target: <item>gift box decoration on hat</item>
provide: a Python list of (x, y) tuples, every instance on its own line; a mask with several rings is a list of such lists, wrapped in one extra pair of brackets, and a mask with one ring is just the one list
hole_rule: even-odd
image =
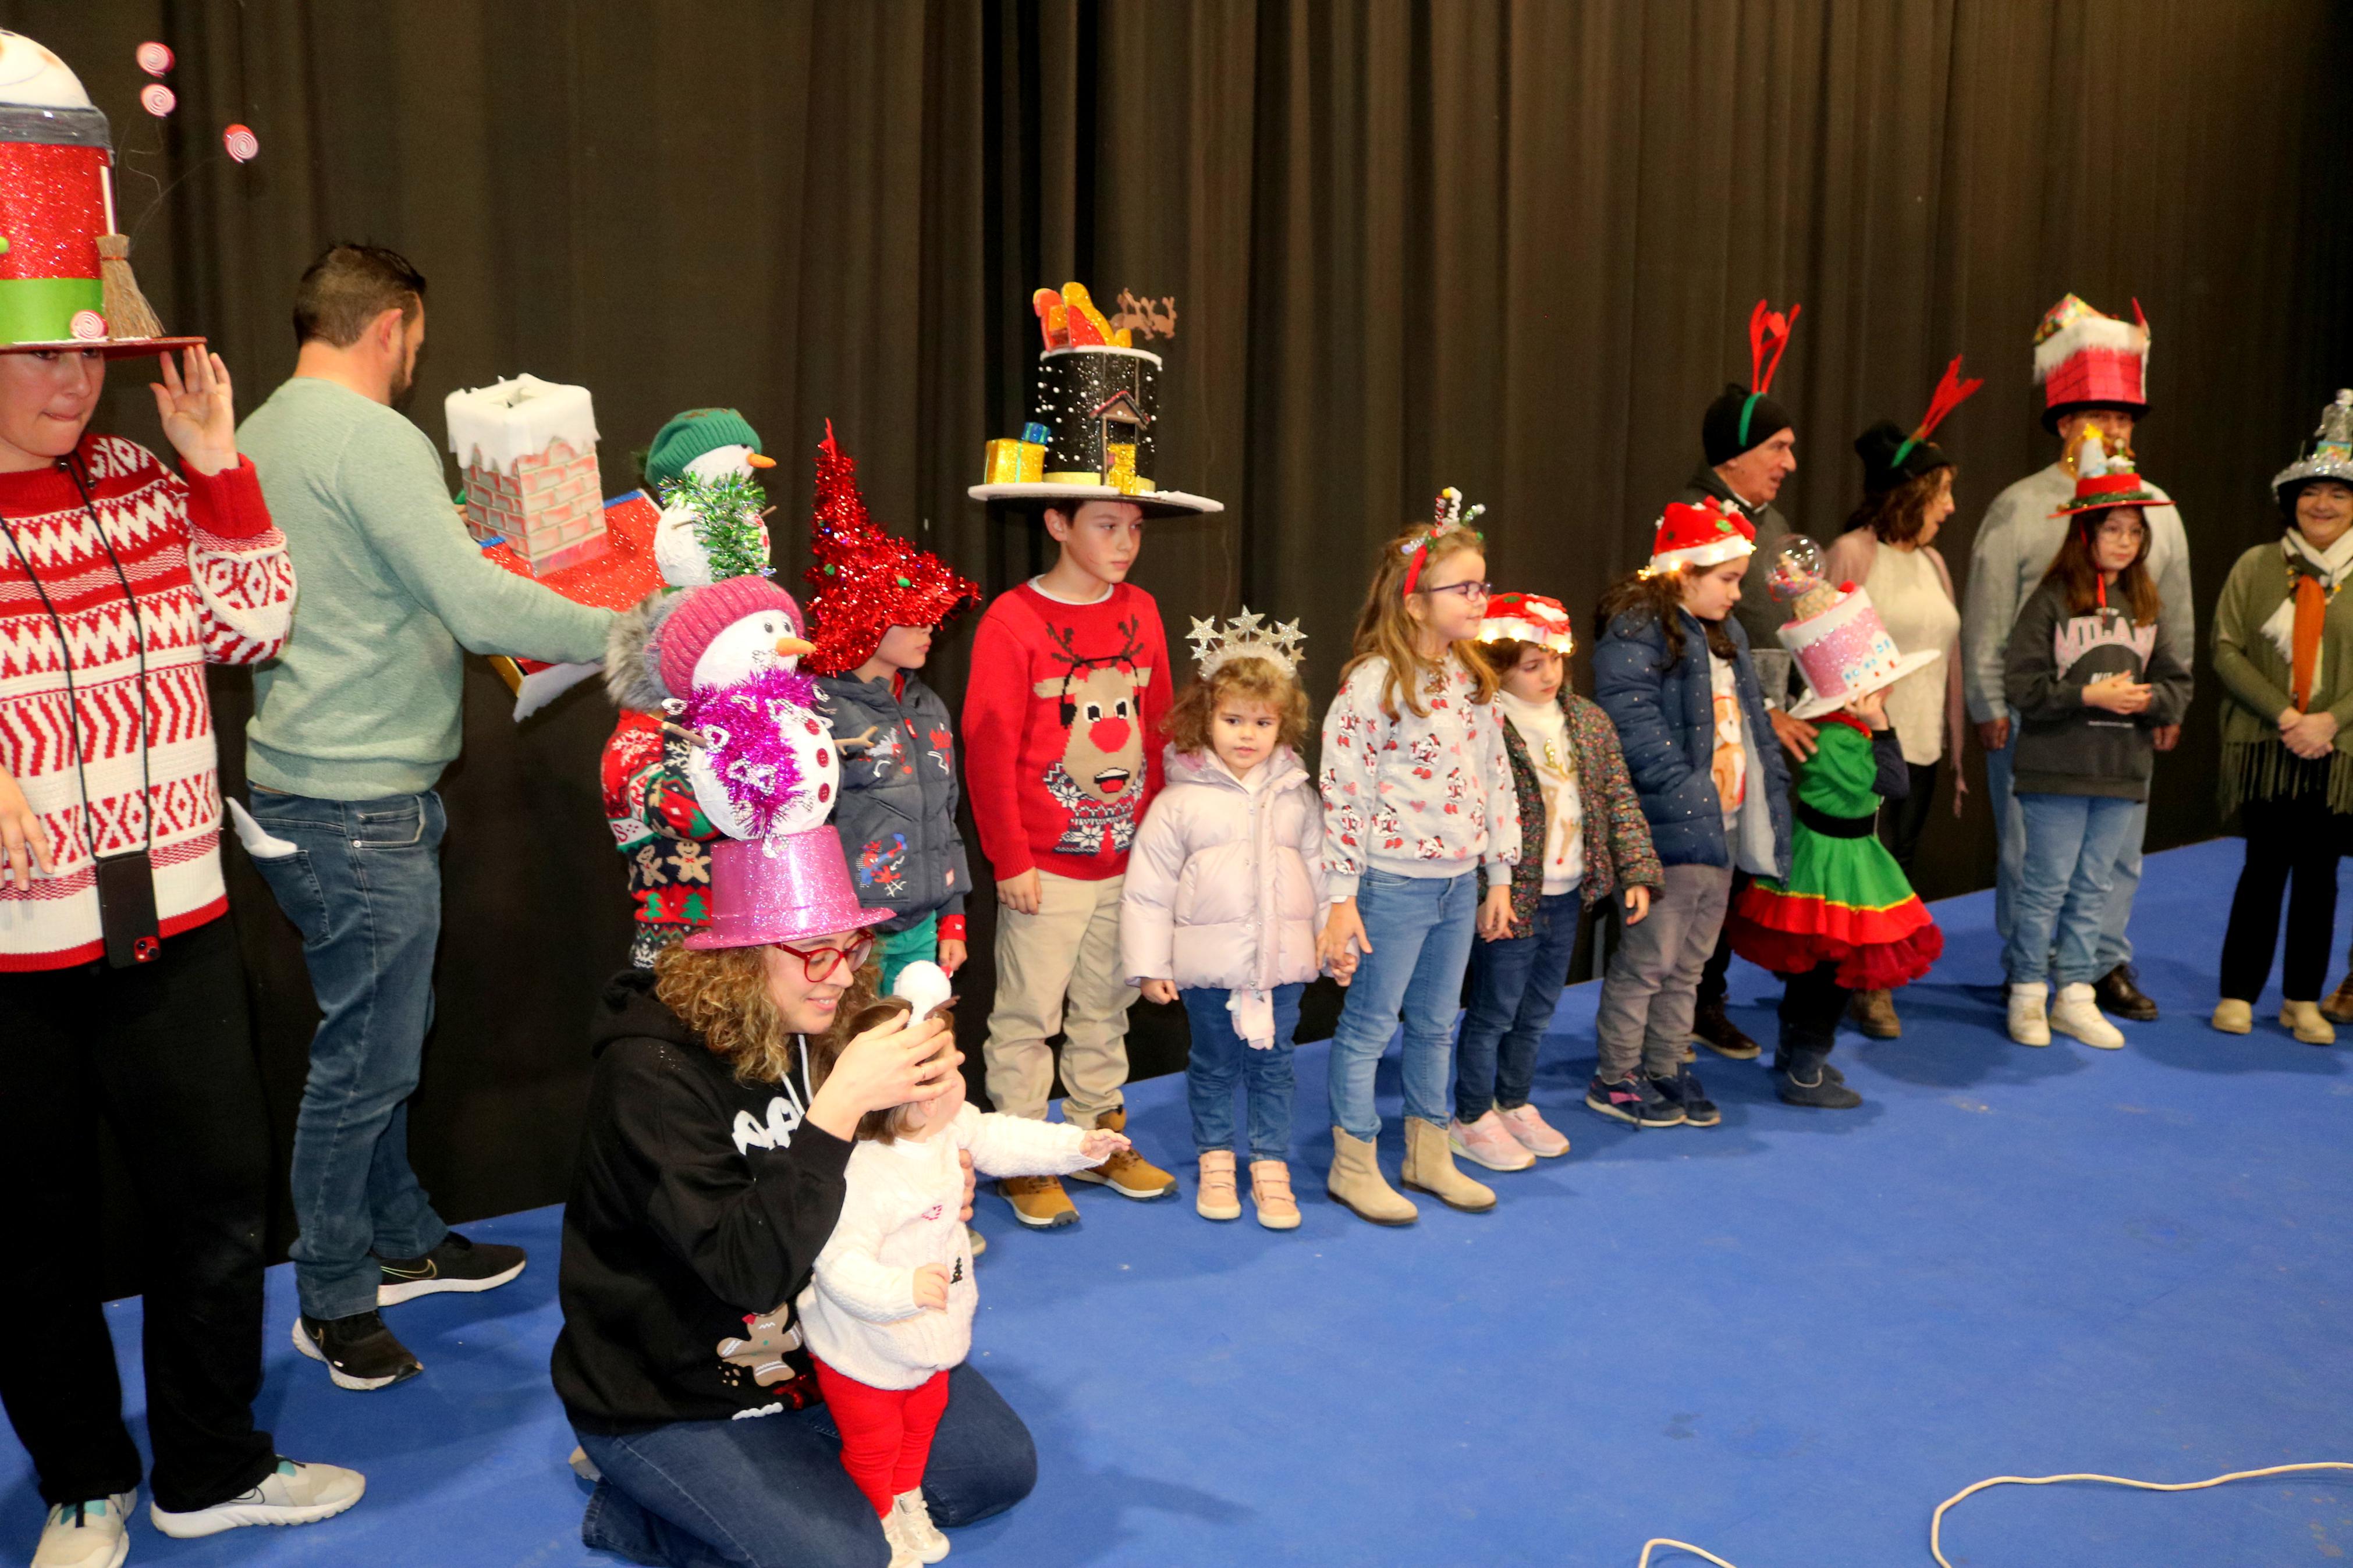
[(2055, 432), (2060, 416), (2090, 408), (2113, 408), (2141, 416), (2148, 411), (2145, 388), (2150, 338), (2148, 324), (2137, 298), (2133, 303), (2135, 320), (2129, 322), (2107, 316), (2071, 292), (2045, 312), (2034, 333), (2034, 380), (2044, 387), (2043, 424)]
[(814, 648), (804, 663), (820, 677), (853, 672), (873, 656), (883, 636), (892, 626), (936, 627), (982, 595), (977, 585), (947, 567), (938, 556), (885, 531), (870, 518), (857, 484), (855, 461), (839, 448), (829, 419), (818, 452), (812, 518), (814, 563), (804, 575), (814, 593), (809, 605)]
[(0, 30), (0, 350), (94, 349), (111, 357), (199, 345), (201, 337), (166, 337), (132, 278), (128, 239), (118, 228), (109, 125), (71, 68), (42, 45), (20, 34)]
[(986, 457), (985, 481), (968, 491), (974, 500), (1058, 505), (1068, 508), (1097, 500), (1132, 501), (1150, 515), (1219, 512), (1222, 502), (1160, 486), (1156, 471), (1160, 354), (1132, 346), (1132, 328), (1113, 329), (1082, 285), (1072, 281), (1059, 290), (1039, 289), (1032, 299), (1042, 338), (1032, 416), (1019, 440), (991, 440)]
[(1851, 583), (1828, 584), (1819, 548), (1804, 535), (1792, 535), (1782, 543), (1768, 572), (1767, 587), (1776, 599), (1790, 605), (1792, 618), (1776, 632), (1810, 689), (1810, 697), (1792, 709), (1793, 717), (1809, 721), (1842, 708), (1859, 698), (1883, 688), (1939, 657), (1934, 650), (1903, 655), (1873, 606), (1866, 590)]

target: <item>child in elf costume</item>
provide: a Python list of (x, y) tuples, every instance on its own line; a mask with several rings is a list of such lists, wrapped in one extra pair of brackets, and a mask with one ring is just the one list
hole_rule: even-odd
[(1773, 592), (1796, 605), (1796, 616), (1779, 632), (1812, 693), (1794, 715), (1818, 724), (1817, 750), (1795, 767), (1792, 847), (1787, 878), (1757, 877), (1744, 890), (1726, 922), (1734, 952), (1786, 978), (1775, 1070), (1778, 1095), (1786, 1104), (1852, 1110), (1863, 1102), (1828, 1061), (1850, 999), (1855, 992), (1895, 989), (1926, 973), (1942, 952), (1942, 934), (1875, 831), (1879, 803), (1906, 798), (1911, 774), (1884, 708), (1885, 689), (1937, 657), (1933, 651), (1899, 655), (1862, 588), (1822, 583), (1820, 556), (1810, 540), (1791, 540), (1772, 571)]
[(839, 449), (829, 424), (818, 460), (813, 518), (814, 564), (807, 571), (815, 647), (805, 666), (817, 676), (842, 757), (840, 795), (833, 820), (862, 906), (890, 914), (880, 929), (881, 988), (890, 992), (906, 964), (934, 961), (952, 976), (966, 957), (965, 907), (971, 874), (956, 823), (955, 744), (946, 704), (914, 673), (925, 664), (936, 627), (981, 595), (976, 585), (948, 569), (936, 556), (884, 532), (871, 521), (857, 488), (854, 461)]
[[(685, 742), (681, 733), (665, 728), (660, 694), (638, 676), (643, 667), (633, 658), (608, 659), (607, 688), (621, 713), (601, 755), (600, 789), (616, 847), (626, 858), (633, 921), (630, 966), (650, 970), (655, 955), (711, 919), (709, 845), (718, 835), (684, 781)], [(758, 452), (759, 435), (733, 409), (698, 409), (676, 415), (658, 434), (644, 462), (648, 488), (666, 502), (655, 545), (665, 585), (658, 598), (728, 575), (730, 566), (763, 575), (770, 549), (757, 515), (702, 518), (689, 504), (712, 485), (750, 484), (753, 471), (774, 464)], [(626, 616), (633, 637), (643, 630)]]

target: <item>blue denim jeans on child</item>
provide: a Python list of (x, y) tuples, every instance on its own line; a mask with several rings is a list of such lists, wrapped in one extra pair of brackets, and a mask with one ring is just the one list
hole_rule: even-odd
[[(1995, 911), (1996, 932), (2006, 942), (2012, 932), (2015, 899), (2025, 859), (2026, 829), (2020, 797), (2012, 793), (2012, 763), (2018, 731), (2018, 720), (2012, 714), (2010, 744), (1985, 752), (1988, 787), (1996, 823), (1998, 853)], [(2141, 876), (2147, 805), (2134, 801), (2135, 819), (2128, 830), (2129, 845), (2116, 861), (2113, 881), (2102, 916), (2098, 962), (2100, 975), (2132, 961), (2135, 953), (2127, 931)]]
[(1274, 987), (1271, 994), (1275, 1029), (1274, 1044), (1269, 1048), (1253, 1048), (1235, 1031), (1228, 1005), (1230, 991), (1204, 987), (1179, 991), (1191, 1029), (1186, 1079), (1194, 1138), (1198, 1153), (1234, 1148), (1233, 1093), (1238, 1077), (1246, 1086), (1250, 1160), (1288, 1160), (1294, 1083), (1293, 1051), (1303, 984), (1294, 983)]
[(1409, 878), (1367, 868), (1358, 883), (1357, 909), (1372, 951), (1362, 956), (1329, 1050), (1329, 1092), (1334, 1120), (1350, 1136), (1370, 1142), (1381, 1127), (1374, 1095), (1377, 1064), (1403, 1016), (1401, 1072), (1405, 1114), (1444, 1125), (1453, 1026), (1477, 920), (1480, 873), (1472, 869), (1446, 878)]
[(2023, 818), (2025, 854), (2002, 962), (2010, 983), (2023, 984), (2052, 978), (2060, 985), (2093, 983), (2114, 966), (2104, 947), (2104, 929), (2116, 886), (2117, 867), (2128, 853), (2137, 857), (2147, 803), (2110, 797), (2025, 793), (2015, 796)]
[[(750, 1419), (678, 1422), (625, 1435), (575, 1434), (602, 1475), (585, 1511), (581, 1533), (585, 1545), (635, 1562), (682, 1568), (743, 1568), (744, 1564), (880, 1565), (891, 1554), (875, 1513), (840, 1465), (839, 1432), (821, 1403), (803, 1411)], [(951, 1371), (949, 1402), (934, 1438), (922, 1489), (934, 1523), (952, 1529), (999, 1513), (1025, 1498), (1036, 1482), (1036, 1447), (1025, 1425), (985, 1378), (967, 1364)]]
[(1473, 942), (1469, 961), (1470, 999), (1456, 1052), (1455, 1115), (1467, 1125), (1493, 1108), (1514, 1109), (1528, 1102), (1540, 1044), (1558, 1004), (1576, 942), (1581, 910), (1580, 894), (1575, 890), (1541, 898), (1529, 933), (1494, 942)]
[(374, 1310), (380, 1277), (378, 1258), (416, 1258), (437, 1247), (448, 1232), (410, 1169), (406, 1146), (406, 1102), (417, 1085), (424, 1037), (433, 1019), (432, 970), (440, 921), (439, 849), (447, 822), (435, 792), (360, 802), (316, 799), (253, 789), (251, 813), (265, 832), (292, 847), (255, 855), (255, 863), (300, 934), (322, 1019), (311, 1042), (311, 1065), (297, 1121), (289, 1179), (299, 1235), (291, 1248), (301, 1310), (319, 1321)]

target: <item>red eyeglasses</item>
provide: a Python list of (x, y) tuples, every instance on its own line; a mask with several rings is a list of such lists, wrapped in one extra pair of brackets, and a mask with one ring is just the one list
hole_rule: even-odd
[(825, 946), (804, 951), (780, 942), (769, 945), (801, 961), (806, 979), (811, 984), (826, 984), (842, 972), (846, 962), (848, 974), (853, 974), (863, 966), (875, 946), (874, 938), (861, 931), (845, 947)]

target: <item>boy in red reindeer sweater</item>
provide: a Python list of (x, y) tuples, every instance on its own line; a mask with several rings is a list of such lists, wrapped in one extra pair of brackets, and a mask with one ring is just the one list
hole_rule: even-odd
[[(987, 1091), (998, 1111), (1042, 1120), (1056, 1066), (1048, 1040), (1060, 1029), (1064, 1118), (1079, 1126), (1123, 1132), (1126, 1013), (1138, 994), (1121, 973), (1119, 920), (1129, 845), (1161, 778), (1160, 721), (1169, 703), (1166, 640), (1153, 596), (1124, 581), (1140, 549), (1145, 508), (1124, 499), (1046, 507), (1043, 524), (1060, 548), (1053, 568), (995, 599), (977, 626), (963, 713), (966, 794), (1000, 900), (995, 950), (997, 989), (985, 1050)], [(997, 1187), (1023, 1225), (1048, 1229), (1075, 1223), (1078, 1215), (1055, 1176), (1001, 1178)], [(1134, 1199), (1173, 1194), (1176, 1180), (1130, 1149), (1078, 1175)]]

